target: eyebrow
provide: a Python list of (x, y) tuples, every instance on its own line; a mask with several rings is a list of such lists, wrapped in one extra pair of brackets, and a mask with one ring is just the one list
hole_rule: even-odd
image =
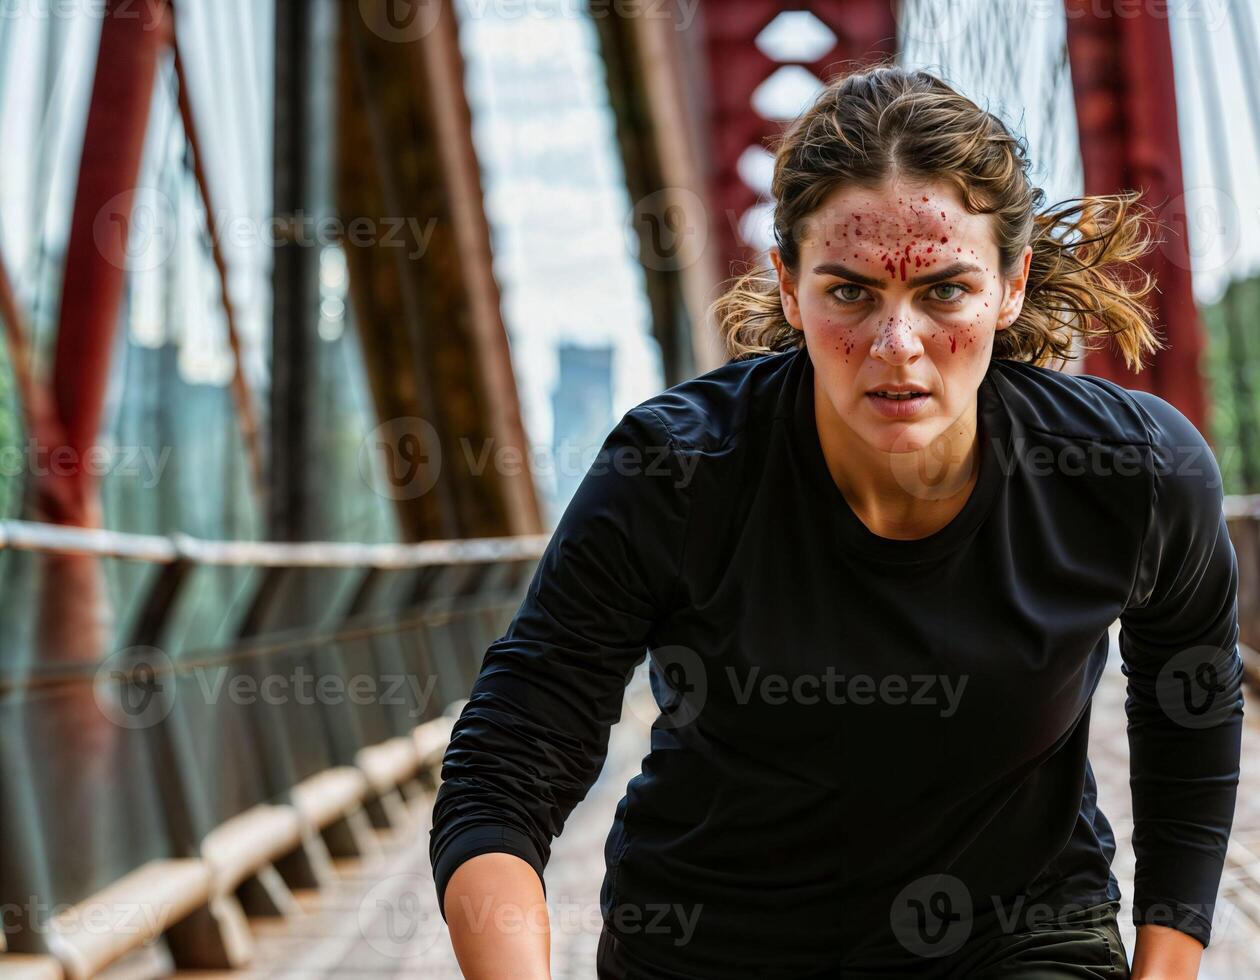
[[(883, 289), (887, 280), (874, 278), (859, 273), (839, 263), (832, 262), (818, 265), (813, 268), (814, 273), (822, 275), (830, 275), (848, 279), (855, 283)], [(957, 262), (938, 271), (921, 275), (907, 280), (907, 285), (912, 286), (931, 284), (955, 277), (961, 274), (984, 271), (980, 267), (970, 263)]]

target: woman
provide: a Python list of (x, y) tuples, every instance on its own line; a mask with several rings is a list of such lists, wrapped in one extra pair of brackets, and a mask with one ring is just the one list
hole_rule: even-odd
[[(1141, 299), (1153, 286), (1127, 264), (1152, 244), (1132, 195), (1087, 199), (1043, 213), (1022, 144), (996, 119), (931, 75), (885, 66), (832, 83), (783, 136), (775, 161), (775, 274), (745, 274), (715, 306), (733, 360), (635, 406), (614, 429), (560, 521), (510, 628), (490, 647), (445, 756), (430, 842), (439, 901), (467, 978), (548, 978), (549, 935), (542, 876), (552, 841), (600, 771), (630, 673), (650, 653), (652, 690), (661, 709), (640, 774), (631, 780), (606, 843), (598, 976), (639, 980), (860, 977), (1193, 978), (1207, 942), (1237, 789), (1242, 709), (1234, 553), (1224, 525), (1219, 468), (1201, 434), (1164, 399), (1046, 366), (1072, 357), (1074, 340), (1112, 339), (1133, 367), (1159, 346)], [(1137, 865), (1133, 972), (1115, 924), (1120, 893), (1110, 865), (1116, 847), (1086, 755), (1090, 705), (1117, 618), (1126, 677)]]

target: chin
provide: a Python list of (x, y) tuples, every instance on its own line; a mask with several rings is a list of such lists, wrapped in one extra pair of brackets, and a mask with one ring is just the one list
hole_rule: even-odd
[(930, 447), (940, 434), (940, 427), (927, 421), (914, 420), (905, 422), (890, 421), (881, 425), (864, 427), (863, 440), (874, 449), (889, 454), (921, 451)]

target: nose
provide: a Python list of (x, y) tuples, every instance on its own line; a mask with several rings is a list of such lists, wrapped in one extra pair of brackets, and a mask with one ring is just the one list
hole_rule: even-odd
[(924, 348), (919, 333), (911, 319), (894, 313), (882, 319), (877, 326), (870, 350), (871, 356), (883, 360), (891, 365), (900, 365), (912, 363), (922, 354)]

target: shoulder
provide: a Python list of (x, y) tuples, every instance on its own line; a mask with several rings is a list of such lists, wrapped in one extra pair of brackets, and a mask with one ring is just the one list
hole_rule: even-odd
[(1184, 414), (1165, 399), (1150, 393), (1136, 390), (1129, 392), (1145, 416), (1150, 434), (1151, 460), (1156, 479), (1158, 507), (1163, 511), (1195, 516), (1209, 528), (1221, 517), (1224, 498), (1223, 476), (1216, 457), (1206, 438)]
[(1137, 389), (1126, 388), (1100, 376), (1071, 374), (1016, 361), (996, 360), (994, 366), (1003, 400), (1025, 430), (1074, 441), (1137, 447), (1144, 467), (1154, 475), (1158, 495), (1171, 505), (1172, 498), (1180, 497), (1183, 505), (1189, 505), (1191, 496), (1210, 502), (1223, 496), (1220, 468), (1206, 437), (1177, 407), (1159, 395)]
[(1152, 433), (1141, 403), (1135, 396), (1145, 394), (1125, 388), (1109, 380), (1091, 375), (1076, 375), (1019, 361), (994, 359), (991, 372), (995, 385), (1007, 408), (1022, 429), (1067, 440), (1144, 446), (1151, 442)]
[(786, 383), (797, 356), (808, 356), (798, 349), (729, 362), (705, 373), (680, 382), (641, 402), (626, 413), (668, 438), (673, 449), (684, 454), (715, 454), (724, 451), (745, 432), (783, 414), (787, 407), (783, 399)]
[(1200, 455), (1215, 468), (1217, 463), (1207, 440), (1197, 427), (1177, 408), (1165, 399), (1152, 393), (1129, 389), (1128, 394), (1133, 399), (1144, 418), (1152, 447), (1164, 457)]

